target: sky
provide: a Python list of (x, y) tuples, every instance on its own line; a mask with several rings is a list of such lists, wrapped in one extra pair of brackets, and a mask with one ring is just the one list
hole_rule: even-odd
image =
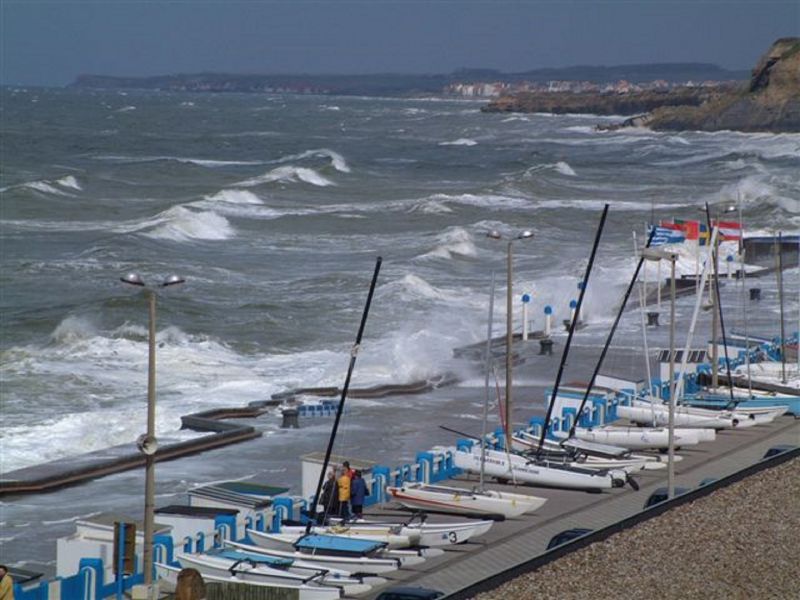
[(707, 62), (731, 69), (749, 69), (778, 37), (800, 36), (800, 0), (0, 0), (0, 84), (65, 86), (81, 74), (139, 76), (203, 72), (280, 74), (284, 73), (448, 73), (461, 68), (489, 68), (513, 73), (536, 68), (582, 65), (613, 65), (658, 62)]

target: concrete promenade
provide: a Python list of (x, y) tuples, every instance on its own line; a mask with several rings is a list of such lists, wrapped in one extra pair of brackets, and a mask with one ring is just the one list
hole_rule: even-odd
[[(444, 555), (429, 560), (415, 568), (398, 572), (389, 585), (410, 585), (434, 588), (452, 594), (495, 574), (502, 572), (545, 552), (547, 544), (554, 535), (568, 529), (578, 527), (596, 530), (636, 514), (642, 510), (647, 499), (656, 488), (666, 485), (666, 470), (641, 472), (635, 476), (642, 488), (637, 492), (628, 487), (598, 494), (523, 486), (504, 486), (494, 483), (490, 487), (546, 497), (549, 501), (535, 514), (495, 523), (488, 534), (477, 540), (448, 548)], [(781, 417), (776, 422), (747, 429), (718, 432), (716, 441), (680, 451), (683, 460), (676, 464), (676, 486), (694, 488), (706, 478), (718, 479), (732, 474), (760, 460), (769, 447), (781, 444), (800, 445), (800, 421), (790, 417)], [(378, 518), (397, 518), (405, 514), (390, 502), (381, 510), (369, 511), (370, 516)], [(469, 488), (477, 484), (477, 477), (462, 477), (449, 483)], [(430, 520), (443, 521), (453, 518), (443, 515), (431, 515)], [(373, 598), (385, 587), (366, 597)]]

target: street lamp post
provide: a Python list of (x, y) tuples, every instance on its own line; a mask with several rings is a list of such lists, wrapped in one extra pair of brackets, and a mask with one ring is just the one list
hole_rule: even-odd
[[(506, 448), (511, 449), (513, 430), (511, 420), (512, 392), (512, 356), (513, 334), (513, 293), (512, 288), (513, 266), (513, 242), (517, 240), (529, 239), (533, 237), (533, 233), (529, 230), (524, 230), (514, 237), (507, 239), (507, 292), (506, 347), (506, 371), (504, 408), (506, 441)], [(504, 240), (503, 236), (496, 229), (487, 233), (487, 237), (497, 240)]]
[(656, 261), (660, 264), (661, 260), (669, 260), (671, 264), (670, 295), (670, 316), (669, 353), (670, 357), (669, 368), (669, 397), (668, 430), (668, 498), (674, 497), (674, 482), (675, 478), (674, 467), (674, 452), (675, 448), (674, 437), (675, 413), (676, 407), (674, 366), (675, 368), (675, 314), (676, 282), (675, 282), (677, 254), (667, 252), (653, 248), (645, 248), (642, 252), (642, 256), (647, 260)]
[[(156, 330), (156, 290), (146, 284), (144, 280), (136, 273), (130, 273), (120, 278), (123, 283), (143, 288), (148, 300), (149, 315), (148, 322), (148, 376), (147, 399), (147, 429), (145, 434), (137, 439), (137, 448), (145, 455), (145, 488), (143, 561), (144, 581), (144, 598), (153, 599), (157, 597), (156, 588), (153, 584), (153, 552), (155, 496), (155, 455), (158, 446), (155, 434), (155, 424)], [(171, 275), (156, 286), (160, 288), (182, 284), (185, 280), (176, 275)]]

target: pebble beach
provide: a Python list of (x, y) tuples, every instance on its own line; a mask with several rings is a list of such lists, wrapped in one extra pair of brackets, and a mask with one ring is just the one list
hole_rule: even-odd
[(492, 591), (476, 595), (475, 600), (586, 599), (687, 599), (691, 598), (762, 599), (795, 599), (800, 597), (800, 459), (794, 459), (714, 492), (707, 496), (675, 508), (648, 521), (570, 554), (533, 572), (519, 577)]

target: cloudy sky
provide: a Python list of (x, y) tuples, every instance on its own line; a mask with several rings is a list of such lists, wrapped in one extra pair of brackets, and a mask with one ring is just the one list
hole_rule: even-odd
[(0, 81), (5, 84), (65, 85), (82, 73), (117, 75), (149, 75), (205, 71), (265, 73), (444, 73), (465, 67), (493, 68), (509, 72), (552, 66), (629, 64), (647, 62), (711, 62), (730, 69), (748, 69), (777, 37), (800, 35), (800, 0), (0, 0)]

